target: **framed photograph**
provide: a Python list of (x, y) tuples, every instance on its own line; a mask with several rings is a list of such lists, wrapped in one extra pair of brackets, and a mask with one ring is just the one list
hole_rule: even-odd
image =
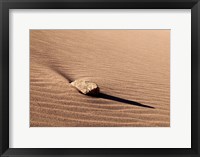
[(1, 30), (0, 34), (1, 60), (0, 65), (1, 69), (0, 74), (1, 80), (0, 115), (0, 153), (2, 157), (13, 156), (127, 156), (187, 156), (199, 157), (200, 147), (199, 131), (200, 113), (199, 100), (199, 76), (200, 14), (200, 0), (124, 0), (72, 0), (1, 0), (0, 7), (1, 13), (0, 20)]

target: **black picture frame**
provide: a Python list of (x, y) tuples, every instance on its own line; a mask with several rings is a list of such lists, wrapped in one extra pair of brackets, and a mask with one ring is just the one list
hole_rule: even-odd
[[(176, 157), (180, 156), (183, 157), (200, 157), (200, 108), (199, 104), (200, 92), (199, 94), (200, 84), (199, 82), (200, 76), (199, 68), (200, 56), (199, 52), (200, 48), (200, 4), (199, 0), (56, 0), (0, 0), (0, 49), (0, 99), (0, 153), (2, 157), (13, 156), (62, 156), (133, 156), (141, 156), (139, 157), (148, 156), (155, 156), (155, 155), (163, 157), (167, 156)], [(9, 148), (9, 9), (191, 9), (191, 53), (192, 58), (191, 59), (192, 66), (191, 73), (191, 88), (192, 108), (191, 139), (191, 148), (152, 148), (122, 148), (115, 149), (113, 148), (97, 148), (93, 149), (89, 148), (52, 148)]]

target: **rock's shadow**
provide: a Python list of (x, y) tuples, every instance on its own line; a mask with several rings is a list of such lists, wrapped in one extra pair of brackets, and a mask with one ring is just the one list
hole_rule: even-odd
[(137, 106), (141, 107), (150, 108), (154, 109), (154, 107), (146, 105), (140, 103), (135, 101), (129, 100), (114, 96), (103, 93), (99, 93), (99, 94), (95, 96), (93, 95), (89, 95), (92, 97), (101, 98), (115, 101), (128, 104)]

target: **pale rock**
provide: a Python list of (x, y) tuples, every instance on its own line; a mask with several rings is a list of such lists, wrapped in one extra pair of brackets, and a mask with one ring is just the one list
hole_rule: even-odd
[(88, 81), (89, 80), (80, 79), (78, 80), (74, 80), (76, 81), (71, 82), (71, 85), (75, 87), (77, 90), (83, 94), (90, 95), (98, 95), (100, 91), (99, 88), (96, 83)]

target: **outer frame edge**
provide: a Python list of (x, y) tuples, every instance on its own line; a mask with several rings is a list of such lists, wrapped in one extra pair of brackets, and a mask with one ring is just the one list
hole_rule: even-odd
[[(5, 120), (4, 122), (6, 115), (2, 112), (4, 111), (8, 111), (8, 110), (2, 107), (4, 105), (2, 101), (4, 96), (8, 97), (7, 96), (6, 94), (4, 95), (3, 92), (5, 86), (3, 86), (6, 77), (9, 84), (9, 68), (5, 75), (7, 76), (3, 76), (5, 69), (2, 61), (4, 57), (3, 53), (7, 53), (3, 50), (8, 50), (9, 46), (9, 42), (6, 49), (4, 45), (2, 44), (4, 39), (8, 40), (9, 28), (8, 26), (8, 32), (5, 31), (5, 34), (3, 31), (6, 25), (2, 23), (4, 22), (8, 23), (9, 22), (4, 20), (7, 19), (8, 21), (9, 7), (15, 8), (16, 3), (12, 2), (14, 1), (13, 0), (7, 0), (14, 3), (7, 5), (9, 3), (7, 3), (3, 0), (4, 2), (1, 1), (0, 6), (1, 15), (0, 20), (0, 46), (1, 50), (0, 57), (0, 86), (0, 101), (1, 108), (0, 112), (1, 116), (0, 121), (0, 127), (2, 127), (0, 130), (0, 139), (2, 139), (1, 143), (0, 144), (0, 154), (5, 157), (6, 156), (12, 156), (23, 155), (32, 156), (35, 154), (27, 154), (27, 152), (31, 153), (31, 151), (25, 151), (25, 149), (16, 149), (18, 148), (13, 149), (9, 149), (8, 144), (9, 137), (4, 137), (3, 134), (6, 130), (7, 129), (3, 128), (4, 126), (8, 127), (8, 124), (4, 125), (9, 119)], [(195, 29), (197, 31), (196, 34), (198, 34), (195, 40), (196, 40), (197, 45), (196, 46), (198, 52), (199, 52), (200, 40), (200, 33), (199, 29), (200, 23), (200, 19), (197, 18), (200, 17), (200, 5), (199, 0), (191, 1), (190, 6), (198, 7), (197, 8), (197, 12), (198, 16), (196, 17), (197, 23), (197, 25)], [(172, 154), (171, 156), (200, 156), (199, 152), (200, 150), (200, 133), (198, 133), (198, 130), (200, 130), (200, 126), (198, 123), (200, 120), (200, 115), (197, 114), (200, 113), (200, 107), (197, 108), (197, 112), (196, 119), (198, 115), (198, 121), (194, 122), (198, 127), (197, 133), (194, 134), (198, 134), (197, 143), (195, 150), (196, 151), (191, 154), (180, 155), (176, 155)], [(200, 65), (198, 61), (200, 61), (200, 55), (197, 55), (197, 61), (198, 67), (195, 71), (198, 73), (198, 78), (200, 78), (200, 73), (198, 70), (200, 69)], [(21, 5), (21, 1), (26, 2), (28, 1), (26, 0), (15, 0), (18, 4), (17, 3), (17, 8)], [(197, 93), (198, 104), (199, 106), (200, 93)], [(43, 154), (37, 154), (37, 153), (34, 155), (45, 156), (49, 154), (47, 153)], [(200, 83), (199, 85), (198, 80), (197, 78), (198, 87), (197, 92), (200, 88)], [(3, 14), (3, 10), (6, 10), (7, 14), (5, 18), (5, 11)], [(3, 3), (6, 3), (7, 8), (3, 6)], [(88, 155), (74, 155), (77, 156), (90, 156)], [(170, 154), (164, 154), (161, 156), (167, 156)], [(73, 156), (70, 154), (68, 154), (68, 157)], [(101, 156), (110, 156), (108, 155), (98, 155)], [(63, 156), (64, 154), (60, 153), (62, 154), (56, 154)], [(25, 7), (31, 8), (30, 4), (29, 6), (30, 7), (26, 6)], [(37, 5), (33, 5), (33, 8), (37, 6)], [(116, 154), (115, 154), (115, 156), (121, 156)], [(149, 154), (149, 156), (155, 156), (150, 154)], [(38, 3), (38, 6), (39, 5), (38, 1), (34, 4)], [(176, 3), (179, 4), (180, 1)], [(9, 89), (9, 85), (8, 87), (7, 91)], [(181, 2), (185, 2), (184, 0)], [(130, 156), (132, 155), (128, 155), (126, 156)], [(8, 95), (9, 97), (9, 92)], [(6, 142), (4, 141), (7, 140)], [(67, 152), (66, 150), (65, 153)]]

